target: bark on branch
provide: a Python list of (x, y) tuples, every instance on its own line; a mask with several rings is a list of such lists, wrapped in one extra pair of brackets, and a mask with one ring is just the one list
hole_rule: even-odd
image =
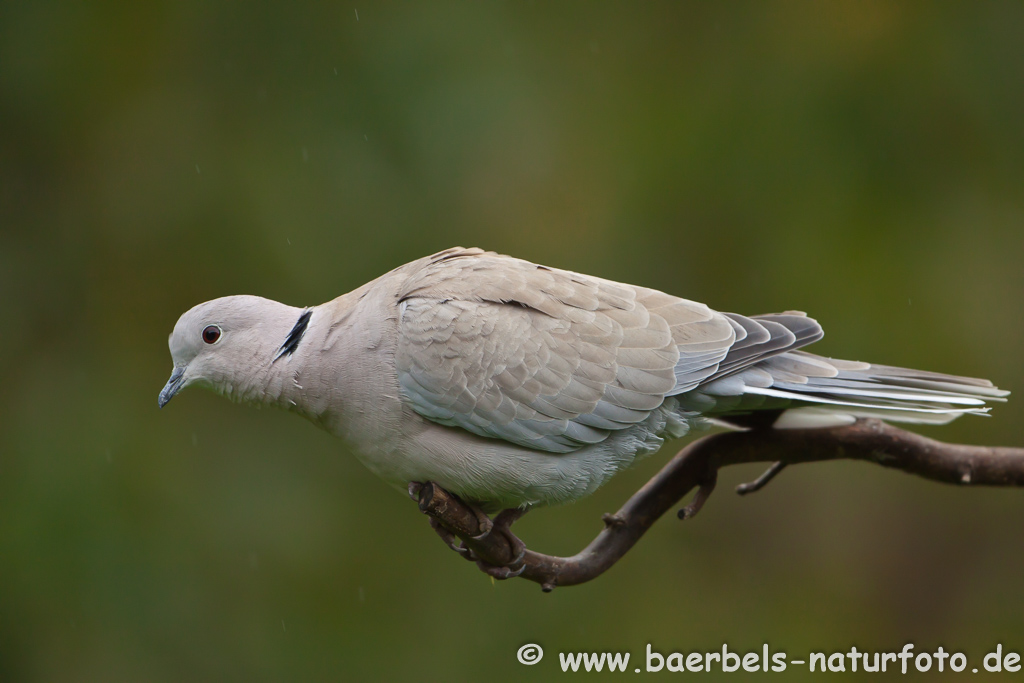
[[(519, 577), (539, 583), (544, 590), (583, 583), (599, 576), (630, 550), (652, 524), (696, 487), (698, 494), (690, 504), (678, 512), (681, 518), (693, 517), (713, 490), (718, 469), (728, 465), (757, 462), (776, 463), (759, 481), (741, 488), (741, 494), (761, 488), (786, 465), (840, 459), (864, 460), (942, 482), (961, 485), (1024, 486), (1024, 448), (992, 447), (941, 443), (870, 418), (839, 428), (807, 430), (781, 430), (767, 429), (722, 433), (704, 437), (686, 446), (614, 514), (604, 516), (605, 527), (587, 547), (572, 557), (557, 557), (526, 550), (525, 567)], [(478, 516), (461, 500), (429, 482), (417, 491), (420, 509), (458, 537), (479, 558), (493, 565), (506, 565), (514, 559), (509, 541), (499, 534), (487, 535)]]

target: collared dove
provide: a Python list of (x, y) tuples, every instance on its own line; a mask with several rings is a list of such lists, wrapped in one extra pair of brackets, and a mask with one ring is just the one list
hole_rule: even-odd
[(985, 380), (820, 357), (798, 349), (823, 337), (819, 323), (799, 312), (751, 316), (716, 312), (707, 306), (657, 291), (548, 267), (476, 249), (452, 248), (400, 267), (351, 292), (317, 307), (298, 308), (255, 296), (230, 296), (199, 304), (180, 317), (168, 341), (175, 369), (158, 399), (161, 407), (188, 384), (204, 385), (236, 401), (287, 408), (345, 440), (368, 468), (397, 487), (429, 480), (485, 510), (520, 509), (575, 500), (590, 493), (637, 458), (658, 450), (666, 437), (677, 437), (711, 420), (739, 425), (758, 419), (779, 428), (823, 427), (850, 423), (862, 415), (903, 422), (944, 423), (963, 414), (987, 412), (986, 403), (1008, 395)]

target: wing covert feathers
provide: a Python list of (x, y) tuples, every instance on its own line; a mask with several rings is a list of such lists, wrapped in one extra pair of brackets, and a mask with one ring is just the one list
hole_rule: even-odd
[(428, 419), (542, 450), (564, 453), (605, 439), (609, 433), (642, 422), (671, 394), (694, 388), (713, 374), (733, 343), (736, 334), (728, 319), (706, 306), (652, 290), (545, 267), (517, 259), (474, 250), (452, 250), (433, 256), (406, 280), (398, 295), (400, 336), (396, 356), (400, 383), (415, 410)]

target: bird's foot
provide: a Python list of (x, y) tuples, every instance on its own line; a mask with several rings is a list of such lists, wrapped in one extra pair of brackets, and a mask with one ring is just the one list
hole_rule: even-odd
[[(409, 482), (408, 489), (409, 497), (418, 503), (421, 510), (430, 514), (430, 525), (447, 546), (464, 558), (475, 562), (481, 570), (496, 579), (506, 579), (518, 576), (525, 570), (526, 545), (511, 532), (510, 526), (527, 512), (528, 508), (511, 508), (500, 511), (492, 520), (478, 505), (468, 503), (431, 482)], [(439, 504), (446, 509), (450, 504), (462, 509), (461, 517), (451, 525), (443, 523), (428, 511)], [(510, 558), (508, 562), (493, 564), (483, 559), (471, 546), (487, 550), (486, 555), (492, 558)]]
[(464, 558), (469, 559), (469, 549), (460, 544), (460, 539), (454, 534), (434, 518), (429, 518), (429, 523), (431, 527), (445, 543), (451, 549)]
[(504, 537), (508, 544), (511, 552), (512, 559), (507, 565), (495, 565), (484, 561), (463, 544), (461, 548), (467, 552), (466, 558), (474, 560), (481, 571), (499, 580), (509, 579), (520, 575), (525, 569), (525, 561), (526, 545), (511, 532), (510, 526), (528, 511), (524, 508), (511, 508), (500, 511), (492, 520), (473, 505), (474, 512), (488, 521), (487, 531), (477, 536), (475, 540), (483, 540), (489, 536), (497, 533)]
[[(469, 550), (461, 545), (459, 537), (433, 517), (429, 517), (428, 520), (431, 527), (450, 549), (456, 552), (461, 556), (469, 560)], [(408, 484), (408, 496), (415, 502), (420, 502), (420, 496), (425, 483), (413, 481)], [(492, 524), (488, 518), (487, 525)]]

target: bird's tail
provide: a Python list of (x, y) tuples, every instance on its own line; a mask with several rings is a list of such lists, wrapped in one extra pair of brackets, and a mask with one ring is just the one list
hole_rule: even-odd
[(928, 424), (944, 424), (964, 414), (986, 414), (989, 410), (988, 403), (1005, 401), (1010, 392), (998, 389), (987, 380), (859, 362), (831, 359), (796, 350), (762, 360), (735, 373), (712, 381), (678, 397), (681, 408), (700, 412), (733, 424), (756, 424), (760, 415), (775, 414), (773, 426), (777, 428), (803, 428), (832, 426), (850, 423), (861, 417), (874, 417), (889, 421)]

